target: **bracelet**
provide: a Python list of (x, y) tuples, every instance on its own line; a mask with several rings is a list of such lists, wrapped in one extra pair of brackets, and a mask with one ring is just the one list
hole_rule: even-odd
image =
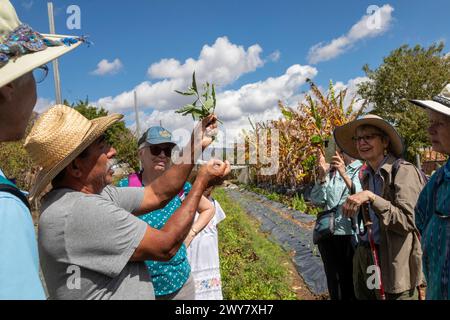
[(191, 231), (193, 231), (195, 235), (195, 237), (198, 233), (198, 232), (195, 228), (191, 228)]
[(372, 204), (376, 199), (376, 195), (375, 194), (371, 194), (369, 197), (369, 202)]

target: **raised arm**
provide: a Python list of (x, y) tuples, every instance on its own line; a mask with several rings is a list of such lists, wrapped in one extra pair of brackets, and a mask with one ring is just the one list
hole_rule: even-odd
[(213, 141), (212, 137), (217, 129), (216, 115), (211, 115), (198, 123), (192, 134), (190, 142), (185, 146), (180, 154), (180, 158), (177, 159), (174, 165), (162, 175), (147, 186), (145, 188), (143, 201), (139, 209), (132, 213), (137, 216), (164, 207), (182, 188), (193, 168), (196, 161), (204, 149), (210, 145)]
[(161, 230), (148, 227), (144, 237), (130, 260), (135, 261), (155, 260), (160, 261), (168, 261), (176, 254), (191, 228), (199, 203), (204, 191), (208, 187), (208, 183), (217, 178), (221, 178), (227, 175), (231, 171), (230, 164), (226, 161), (225, 163), (219, 160), (210, 160), (207, 165), (200, 168), (197, 178), (193, 185), (191, 190), (179, 209), (174, 213)]

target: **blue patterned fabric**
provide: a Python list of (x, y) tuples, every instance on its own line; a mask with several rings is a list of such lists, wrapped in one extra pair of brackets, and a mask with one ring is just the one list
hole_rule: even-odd
[(444, 167), (439, 169), (432, 177), (421, 193), (416, 208), (416, 224), (422, 236), (423, 262), (423, 269), (427, 284), (427, 299), (432, 300), (448, 300), (450, 295), (449, 275), (450, 271), (450, 159)]
[[(191, 270), (187, 255), (186, 247), (183, 243), (182, 245), (174, 257), (169, 262), (152, 261), (150, 260), (145, 262), (151, 276), (156, 296), (168, 295), (177, 291), (184, 286), (190, 275)], [(177, 195), (163, 208), (138, 217), (147, 223), (152, 227), (156, 229), (161, 229), (172, 215), (181, 205), (183, 199), (181, 199), (180, 195)], [(192, 188), (191, 184), (186, 182), (183, 188), (184, 194), (186, 196)], [(126, 178), (119, 181), (118, 186), (123, 187), (128, 187), (128, 179)]]
[(21, 56), (28, 54), (45, 50), (49, 47), (62, 46), (62, 45), (69, 46), (80, 41), (87, 42), (85, 37), (68, 37), (58, 40), (51, 40), (41, 35), (26, 24), (22, 24), (10, 33), (8, 34), (0, 34), (0, 69), (12, 59), (13, 60)]

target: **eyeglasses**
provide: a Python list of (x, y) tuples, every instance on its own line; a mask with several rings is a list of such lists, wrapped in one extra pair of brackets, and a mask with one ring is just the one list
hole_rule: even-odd
[(370, 134), (362, 136), (356, 136), (352, 137), (352, 139), (355, 143), (359, 143), (363, 140), (365, 143), (369, 143), (369, 141), (371, 141), (377, 137), (383, 137), (381, 136), (383, 135), (374, 133), (375, 134)]
[(45, 79), (47, 77), (49, 69), (47, 65), (43, 65), (33, 70), (33, 73), (35, 80), (36, 83), (42, 83)]
[(159, 156), (163, 150), (165, 156), (167, 157), (171, 157), (172, 153), (172, 148), (173, 150), (174, 146), (161, 147), (157, 145), (153, 145), (149, 146), (151, 154), (155, 156)]

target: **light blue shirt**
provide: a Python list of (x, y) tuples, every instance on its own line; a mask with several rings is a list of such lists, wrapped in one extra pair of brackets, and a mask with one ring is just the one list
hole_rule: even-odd
[[(46, 299), (43, 287), (39, 277), (39, 265), (37, 244), (34, 227), (31, 215), (27, 207), (18, 199), (14, 196), (8, 193), (0, 192), (0, 296), (0, 300), (44, 300)], [(0, 171), (2, 178), (4, 174)]]
[[(316, 184), (311, 193), (311, 199), (314, 204), (323, 206), (325, 210), (329, 210), (339, 205), (335, 219), (335, 231), (334, 235), (351, 235), (355, 234), (352, 225), (351, 219), (343, 217), (342, 212), (342, 206), (346, 200), (350, 193), (346, 185), (344, 180), (337, 171), (332, 178), (327, 175), (326, 182), (323, 184)], [(362, 165), (361, 161), (356, 160), (346, 167), (346, 175), (351, 178), (357, 193), (363, 190), (360, 181), (358, 173)]]

